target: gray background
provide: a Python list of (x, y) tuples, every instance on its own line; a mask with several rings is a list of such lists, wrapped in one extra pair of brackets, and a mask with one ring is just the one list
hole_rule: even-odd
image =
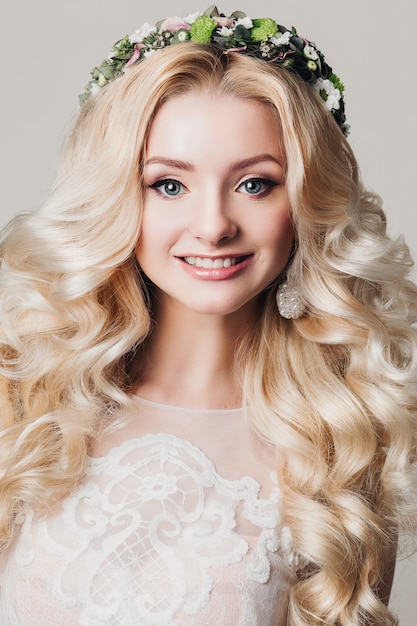
[[(53, 178), (58, 150), (65, 126), (77, 105), (77, 97), (88, 80), (90, 69), (106, 57), (113, 43), (125, 34), (130, 34), (145, 21), (152, 22), (175, 14), (183, 16), (198, 10), (203, 11), (209, 6), (201, 0), (155, 0), (147, 10), (138, 0), (74, 0), (67, 2), (52, 0), (24, 0), (20, 2), (9, 2), (0, 24), (1, 46), (0, 157), (0, 228), (18, 211), (32, 208), (41, 202)], [(404, 233), (415, 258), (417, 254), (416, 210), (415, 191), (417, 180), (415, 148), (417, 141), (416, 100), (416, 20), (413, 0), (350, 0), (342, 3), (337, 0), (303, 0), (280, 2), (269, 0), (223, 0), (217, 7), (228, 15), (235, 9), (243, 10), (251, 17), (272, 17), (287, 27), (294, 25), (300, 34), (315, 42), (346, 85), (346, 102), (348, 121), (352, 127), (350, 141), (359, 161), (365, 183), (383, 197), (392, 235)], [(398, 562), (391, 603), (404, 626), (417, 626), (417, 556)]]

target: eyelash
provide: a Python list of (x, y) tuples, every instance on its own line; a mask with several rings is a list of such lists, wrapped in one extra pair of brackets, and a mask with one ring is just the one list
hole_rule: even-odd
[[(245, 195), (251, 195), (255, 197), (263, 197), (268, 195), (269, 191), (281, 183), (272, 179), (260, 177), (252, 177), (243, 181), (237, 186), (236, 190), (238, 190), (249, 183), (253, 183), (261, 185), (263, 189), (256, 193), (252, 193), (246, 190)], [(170, 198), (175, 198), (184, 194), (182, 193), (177, 193), (171, 194), (165, 191), (165, 193), (162, 189), (170, 184), (183, 189), (186, 189), (184, 185), (179, 181), (175, 179), (168, 178), (166, 179), (161, 179), (149, 185), (148, 188), (156, 190), (161, 196), (167, 199)]]

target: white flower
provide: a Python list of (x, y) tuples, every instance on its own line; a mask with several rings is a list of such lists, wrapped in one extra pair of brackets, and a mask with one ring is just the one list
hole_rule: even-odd
[(340, 103), (341, 95), (340, 90), (336, 88), (330, 80), (320, 78), (315, 81), (313, 86), (319, 93), (323, 99), (326, 107), (330, 111), (337, 111), (340, 107)]
[(310, 45), (306, 45), (303, 50), (305, 56), (310, 59), (315, 60), (316, 60), (319, 58), (317, 52), (314, 47)]
[(89, 84), (89, 94), (92, 95), (93, 95), (99, 91), (100, 89), (99, 85), (93, 81), (92, 80)]
[(230, 37), (232, 36), (234, 31), (232, 30), (234, 29), (223, 26), (218, 31), (221, 37)]
[(275, 45), (277, 46), (282, 45), (288, 45), (291, 37), (291, 32), (289, 31), (284, 32), (286, 33), (281, 33), (270, 38), (269, 41)]
[(183, 30), (177, 33), (177, 35), (178, 41), (183, 42), (187, 40), (189, 36), (187, 31)]
[(144, 23), (140, 28), (134, 31), (134, 33), (129, 36), (129, 40), (131, 44), (140, 43), (142, 42), (144, 38), (155, 32), (156, 32), (156, 27), (151, 25), (148, 23)]
[(149, 57), (156, 53), (158, 51), (155, 49), (149, 49), (145, 51), (143, 56), (145, 57)]
[(186, 17), (183, 18), (186, 23), (190, 24), (194, 23), (195, 20), (203, 14), (200, 12), (196, 12), (192, 14), (191, 14)]
[(235, 27), (241, 25), (247, 29), (251, 29), (253, 27), (253, 23), (251, 19), (248, 17), (244, 17), (246, 18), (241, 18), (237, 19), (235, 23)]

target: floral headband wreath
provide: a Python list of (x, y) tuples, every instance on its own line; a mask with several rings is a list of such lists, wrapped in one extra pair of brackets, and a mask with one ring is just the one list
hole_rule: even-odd
[(200, 44), (213, 46), (225, 53), (234, 52), (244, 53), (250, 56), (264, 60), (293, 72), (317, 91), (344, 135), (348, 135), (349, 127), (346, 123), (344, 100), (344, 85), (325, 60), (324, 56), (313, 43), (299, 36), (295, 28), (288, 29), (278, 24), (272, 18), (250, 19), (244, 12), (236, 11), (228, 17), (218, 12), (217, 7), (212, 6), (203, 13), (195, 13), (183, 18), (175, 16), (161, 21), (153, 25), (146, 23), (131, 35), (127, 35), (114, 45), (109, 55), (100, 66), (94, 68), (91, 73), (91, 79), (80, 96), (81, 105), (102, 87), (123, 74), (126, 68), (139, 62), (167, 46), (191, 41)]

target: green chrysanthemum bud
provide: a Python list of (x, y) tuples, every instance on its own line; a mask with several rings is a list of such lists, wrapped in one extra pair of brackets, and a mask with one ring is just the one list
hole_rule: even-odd
[(198, 43), (205, 44), (209, 44), (210, 42), (212, 33), (216, 27), (216, 21), (209, 17), (204, 15), (197, 18), (193, 23), (190, 28), (190, 35), (191, 41)]
[(271, 18), (252, 19), (253, 25), (251, 32), (251, 39), (254, 41), (265, 41), (276, 34), (278, 30), (276, 22)]
[(332, 73), (331, 73), (329, 77), (330, 82), (331, 81), (335, 88), (339, 90), (341, 95), (342, 93), (343, 95), (345, 89), (344, 85), (340, 79), (336, 74)]
[(293, 69), (294, 65), (294, 58), (290, 58), (292, 57), (286, 59), (282, 62), (282, 66), (285, 68), (289, 69)]

